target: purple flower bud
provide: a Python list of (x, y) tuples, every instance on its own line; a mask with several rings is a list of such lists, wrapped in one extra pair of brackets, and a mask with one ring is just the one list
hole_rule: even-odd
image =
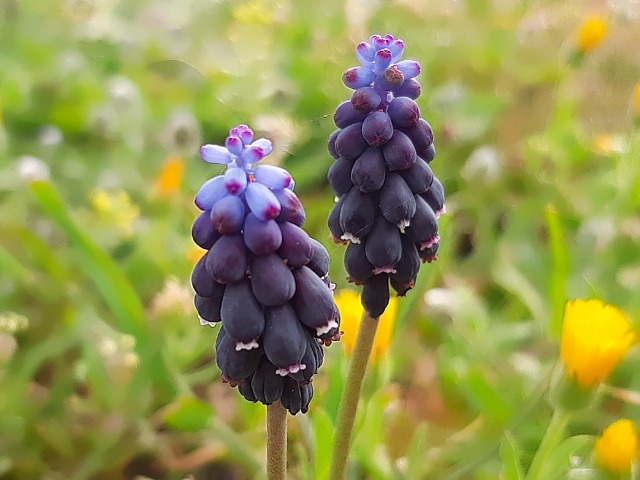
[(375, 49), (376, 51), (386, 47), (388, 43), (388, 39), (376, 34), (375, 34), (370, 37), (369, 42)]
[(375, 48), (370, 44), (366, 42), (361, 42), (356, 49), (356, 55), (359, 61), (364, 65), (365, 65), (373, 61), (374, 56), (375, 52)]
[(233, 160), (232, 154), (224, 147), (217, 145), (207, 144), (202, 146), (200, 151), (200, 155), (202, 159), (209, 163), (223, 164), (227, 164)]
[(210, 217), (213, 227), (221, 234), (231, 234), (238, 233), (242, 228), (245, 217), (245, 209), (243, 201), (238, 196), (226, 196), (216, 202), (210, 213)]
[(291, 181), (291, 175), (287, 170), (273, 165), (259, 165), (255, 170), (254, 176), (256, 181), (263, 184), (272, 189), (280, 189), (287, 188)]
[(230, 152), (234, 155), (240, 154), (243, 148), (243, 142), (239, 137), (235, 136), (228, 136), (225, 141), (225, 145), (229, 152)]
[(281, 213), (277, 221), (287, 221), (301, 227), (306, 219), (306, 214), (302, 205), (296, 194), (291, 189), (282, 189), (273, 191), (281, 206)]
[(388, 43), (386, 44), (388, 44), (394, 41), (395, 37), (392, 34), (388, 33), (390, 34), (386, 34), (384, 37), (387, 41)]
[(269, 155), (272, 151), (273, 150), (272, 143), (269, 139), (260, 138), (251, 144), (251, 148), (255, 148), (262, 152), (262, 157)]
[(237, 167), (231, 167), (227, 169), (224, 175), (224, 184), (226, 189), (229, 194), (234, 195), (238, 195), (242, 193), (245, 189), (247, 185), (247, 175), (244, 169)]
[(406, 80), (416, 77), (421, 72), (421, 67), (419, 63), (415, 61), (411, 60), (404, 60), (396, 64), (397, 68), (403, 73), (405, 81)]
[(388, 48), (384, 48), (377, 51), (374, 58), (375, 68), (376, 72), (380, 72), (383, 71), (390, 66), (392, 58), (392, 53)]
[(245, 191), (245, 197), (250, 210), (258, 218), (263, 221), (274, 219), (280, 214), (281, 208), (280, 204), (272, 191), (263, 184), (255, 182), (250, 182)]
[(390, 43), (388, 47), (392, 54), (392, 62), (397, 62), (402, 55), (404, 51), (405, 46), (403, 41), (401, 39), (397, 39)]
[(251, 144), (243, 151), (242, 155), (243, 159), (249, 168), (252, 164), (260, 161), (272, 151), (272, 146), (270, 141), (265, 139), (259, 139)]
[(230, 135), (239, 137), (242, 141), (245, 146), (250, 144), (253, 139), (254, 133), (247, 125), (242, 124), (235, 127), (230, 130)]
[(195, 197), (195, 204), (202, 210), (210, 210), (216, 202), (227, 194), (227, 191), (224, 184), (224, 176), (217, 176), (204, 183)]
[(345, 85), (350, 88), (355, 89), (370, 85), (374, 81), (375, 77), (375, 73), (370, 68), (362, 67), (354, 67), (349, 69), (344, 73), (342, 78)]
[(396, 65), (392, 65), (391, 67), (386, 69), (378, 79), (377, 84), (379, 87), (386, 91), (394, 90), (402, 86), (404, 82), (405, 78), (402, 72)]

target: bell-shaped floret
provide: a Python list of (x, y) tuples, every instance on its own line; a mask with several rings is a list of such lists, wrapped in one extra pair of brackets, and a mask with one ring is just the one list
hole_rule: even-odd
[(293, 270), (296, 286), (296, 291), (290, 303), (295, 310), (298, 317), (303, 324), (315, 331), (317, 337), (321, 338), (336, 330), (339, 325), (339, 313), (333, 299), (333, 295), (331, 290), (327, 286), (312, 270), (305, 266), (298, 269)]
[(382, 272), (381, 274), (375, 275), (365, 282), (362, 290), (361, 301), (364, 308), (373, 318), (379, 317), (385, 310), (389, 302), (389, 288), (388, 275)]
[(295, 292), (295, 281), (292, 272), (279, 255), (272, 253), (271, 254), (256, 256), (252, 258), (250, 269), (251, 277), (251, 285), (254, 294), (261, 304), (267, 306), (277, 306), (287, 302), (292, 298)]
[(266, 324), (262, 340), (265, 354), (271, 363), (278, 367), (276, 373), (284, 377), (290, 373), (294, 373), (306, 367), (300, 363), (306, 349), (306, 337), (304, 328), (297, 317), (295, 311), (289, 303), (274, 307), (269, 307), (265, 309)]
[(257, 255), (264, 255), (276, 251), (280, 246), (282, 242), (282, 234), (278, 223), (274, 220), (270, 220), (264, 221), (260, 219), (252, 213), (245, 217), (243, 235), (245, 243), (250, 251)]
[(279, 225), (282, 233), (282, 242), (278, 252), (281, 258), (285, 260), (288, 267), (293, 268), (298, 268), (308, 263), (313, 255), (314, 251), (310, 236), (301, 228), (289, 222), (284, 222)]
[(257, 369), (251, 380), (250, 384), (256, 399), (265, 405), (269, 405), (280, 399), (283, 391), (285, 382), (284, 377), (276, 373), (277, 367), (270, 362), (264, 355)]
[(243, 201), (237, 196), (228, 195), (217, 201), (212, 208), (210, 220), (216, 230), (221, 234), (231, 234), (238, 233), (242, 228), (245, 216), (245, 207)]
[(383, 217), (378, 217), (370, 234), (367, 239), (365, 247), (365, 252), (367, 260), (374, 266), (374, 274), (395, 272), (395, 264), (400, 260), (402, 252), (400, 233), (397, 227), (389, 222)]
[(226, 286), (221, 306), (221, 318), (227, 334), (235, 339), (237, 343), (236, 349), (252, 349), (259, 347), (258, 340), (265, 328), (265, 318), (262, 305), (259, 303), (252, 290), (251, 285), (248, 278)]
[(239, 233), (232, 235), (223, 235), (216, 241), (207, 255), (206, 263), (205, 264), (208, 272), (212, 275), (214, 279), (220, 283), (233, 283), (239, 281), (245, 276), (247, 268), (247, 250), (243, 238)]
[(260, 183), (254, 182), (250, 182), (245, 191), (245, 198), (251, 212), (262, 221), (265, 221), (277, 218), (281, 211), (281, 206), (273, 192), (266, 186)]

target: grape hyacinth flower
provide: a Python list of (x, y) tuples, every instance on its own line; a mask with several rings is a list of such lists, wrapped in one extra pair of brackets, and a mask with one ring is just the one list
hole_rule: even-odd
[(195, 203), (202, 212), (193, 223), (192, 234), (195, 243), (207, 251), (195, 266), (192, 275), (192, 284), (196, 293), (194, 302), (202, 325), (214, 326), (221, 323), (216, 342), (216, 359), (225, 381), (236, 387), (247, 400), (268, 405), (279, 400), (291, 414), (306, 413), (313, 394), (312, 378), (323, 361), (323, 346), (339, 338), (339, 311), (333, 299), (333, 285), (328, 277), (329, 255), (325, 248), (301, 229), (306, 217), (303, 207), (293, 190), (294, 182), (288, 171), (277, 166), (256, 164), (272, 151), (271, 141), (262, 138), (254, 141), (252, 130), (244, 124), (231, 129), (224, 145), (203, 145), (200, 156), (207, 162), (227, 165), (225, 172), (208, 180), (195, 195)]
[(420, 72), (420, 63), (410, 60), (400, 60), (404, 50), (404, 42), (389, 35), (374, 35), (357, 46), (356, 55), (361, 65), (347, 70), (343, 76), (344, 85), (354, 90), (350, 100), (342, 102), (337, 108), (333, 118), (338, 129), (329, 137), (328, 150), (335, 160), (329, 170), (328, 179), (336, 196), (336, 203), (329, 216), (328, 222), (333, 240), (340, 243), (349, 242), (344, 259), (349, 281), (363, 286), (361, 300), (365, 308), (374, 318), (380, 316), (389, 303), (389, 284), (402, 297), (414, 286), (421, 263), (434, 261), (439, 246), (438, 217), (445, 212), (443, 186), (431, 170), (430, 163), (435, 157), (432, 128), (422, 117), (416, 101), (422, 89), (415, 78)]

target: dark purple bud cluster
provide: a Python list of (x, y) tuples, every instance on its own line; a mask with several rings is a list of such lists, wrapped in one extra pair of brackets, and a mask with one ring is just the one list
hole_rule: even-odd
[(404, 42), (391, 36), (372, 35), (369, 40), (358, 45), (356, 53), (361, 65), (347, 70), (343, 76), (344, 85), (355, 90), (350, 100), (341, 103), (336, 110), (334, 120), (338, 129), (329, 137), (328, 150), (335, 160), (328, 172), (328, 180), (336, 195), (336, 203), (329, 215), (328, 223), (334, 242), (349, 242), (344, 259), (349, 281), (363, 285), (362, 300), (365, 309), (374, 317), (381, 315), (389, 302), (389, 284), (401, 297), (414, 286), (421, 262), (431, 262), (436, 258), (439, 242), (437, 217), (445, 211), (443, 186), (433, 174), (429, 164), (436, 157), (431, 126), (423, 118), (415, 100), (421, 93), (420, 85), (415, 78), (420, 72), (419, 62), (400, 59), (404, 50)]
[(271, 152), (271, 141), (264, 139), (253, 141), (253, 132), (244, 124), (230, 130), (224, 146), (204, 145), (200, 154), (205, 161), (228, 165), (225, 172), (207, 181), (196, 194), (195, 203), (203, 211), (193, 223), (192, 234), (195, 243), (208, 251), (195, 266), (192, 275), (192, 284), (196, 293), (194, 302), (202, 325), (222, 324), (216, 342), (216, 359), (225, 381), (238, 388), (241, 394), (249, 401), (270, 404), (279, 399), (292, 415), (300, 411), (306, 413), (313, 394), (312, 378), (323, 361), (323, 346), (339, 338), (339, 311), (333, 300), (333, 286), (328, 276), (329, 256), (324, 246), (312, 238), (301, 228), (306, 218), (303, 207), (293, 190), (294, 184), (290, 174), (279, 166), (253, 165)]

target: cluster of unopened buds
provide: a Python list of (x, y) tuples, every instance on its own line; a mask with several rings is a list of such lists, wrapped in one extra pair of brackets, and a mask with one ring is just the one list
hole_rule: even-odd
[(429, 165), (435, 156), (432, 127), (423, 119), (416, 101), (422, 89), (415, 78), (420, 72), (419, 62), (401, 59), (405, 44), (391, 35), (374, 35), (357, 46), (356, 54), (361, 65), (347, 70), (342, 77), (345, 85), (354, 90), (351, 98), (337, 107), (333, 118), (338, 129), (329, 137), (328, 150), (335, 159), (327, 175), (337, 201), (329, 216), (328, 223), (334, 242), (349, 242), (344, 261), (351, 282), (363, 285), (362, 300), (365, 309), (374, 317), (381, 315), (389, 302), (389, 284), (395, 289), (398, 295), (403, 295), (414, 286), (421, 262), (430, 262), (435, 259), (440, 241), (437, 218), (445, 211), (443, 186), (434, 175)]
[(222, 323), (216, 342), (216, 360), (224, 379), (237, 388), (247, 400), (270, 404), (279, 400), (291, 413), (306, 412), (313, 394), (312, 378), (323, 361), (323, 346), (339, 338), (339, 311), (333, 299), (333, 285), (328, 276), (329, 256), (322, 244), (312, 238), (301, 228), (306, 217), (303, 207), (293, 190), (295, 183), (287, 170), (273, 165), (254, 165), (272, 152), (271, 142), (266, 139), (253, 140), (253, 131), (244, 124), (231, 129), (224, 145), (203, 145), (200, 156), (207, 162), (227, 165), (225, 172), (208, 180), (195, 195), (195, 203), (202, 212), (194, 221), (192, 235), (195, 242), (207, 251), (195, 266), (192, 275), (196, 306), (201, 324), (213, 326)]

